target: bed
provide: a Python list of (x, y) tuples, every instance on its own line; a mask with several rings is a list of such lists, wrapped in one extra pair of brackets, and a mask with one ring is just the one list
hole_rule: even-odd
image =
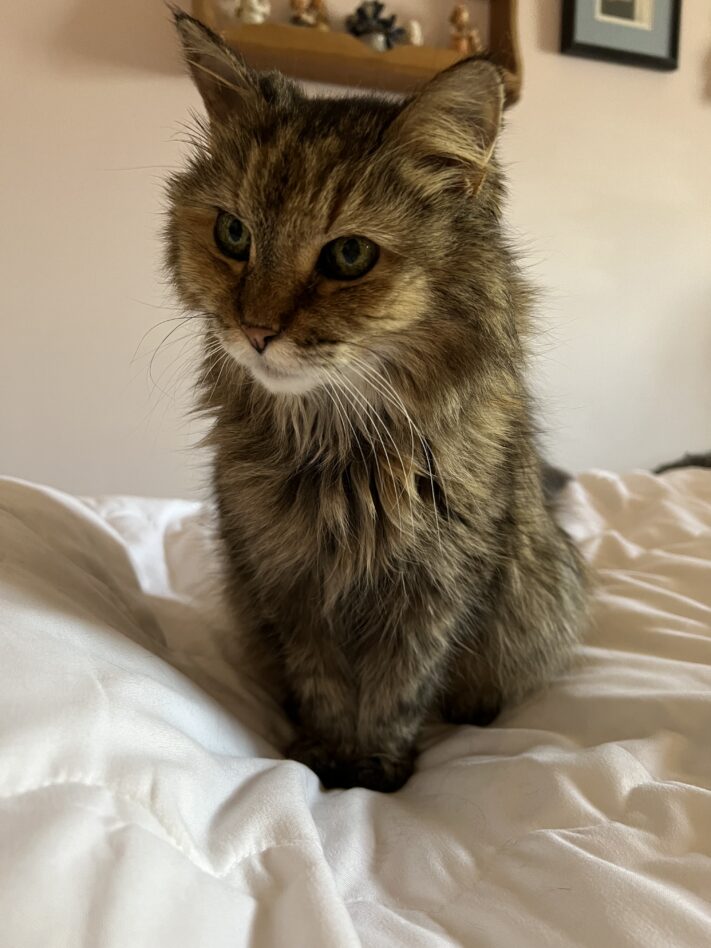
[(597, 572), (593, 628), (574, 668), (549, 689), (485, 729), (434, 725), (427, 730), (415, 775), (399, 793), (387, 796), (359, 789), (324, 792), (312, 772), (278, 753), (290, 733), (281, 713), (231, 658), (232, 628), (220, 604), (209, 509), (199, 503), (112, 497), (87, 501), (11, 478), (0, 483), (0, 943), (10, 948), (215, 948), (306, 946), (551, 948), (555, 946), (700, 948), (711, 941), (711, 471), (681, 470), (664, 475), (588, 473), (568, 486), (566, 519)]

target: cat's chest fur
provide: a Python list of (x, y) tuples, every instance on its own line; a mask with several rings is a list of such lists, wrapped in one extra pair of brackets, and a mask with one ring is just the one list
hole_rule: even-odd
[(355, 586), (378, 581), (404, 563), (417, 534), (422, 540), (422, 518), (427, 516), (427, 506), (417, 492), (414, 464), (386, 452), (382, 445), (353, 444), (349, 453), (314, 442), (310, 449), (300, 450), (275, 431), (259, 431), (250, 419), (218, 425), (214, 477), (222, 533), (232, 562), (239, 562), (248, 577), (255, 577), (262, 602), (281, 600), (309, 588), (324, 601), (336, 599)]

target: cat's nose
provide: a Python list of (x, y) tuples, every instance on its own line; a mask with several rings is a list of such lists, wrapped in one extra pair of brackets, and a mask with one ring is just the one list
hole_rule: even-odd
[(278, 335), (279, 333), (270, 328), (242, 325), (242, 329), (253, 348), (260, 354), (264, 352), (270, 341)]

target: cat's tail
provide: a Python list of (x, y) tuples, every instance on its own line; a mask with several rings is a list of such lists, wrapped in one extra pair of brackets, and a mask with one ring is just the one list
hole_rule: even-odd
[(710, 452), (695, 454), (687, 453), (680, 459), (662, 464), (653, 469), (652, 473), (659, 475), (667, 471), (682, 468), (692, 467), (709, 469), (711, 466), (711, 450)]

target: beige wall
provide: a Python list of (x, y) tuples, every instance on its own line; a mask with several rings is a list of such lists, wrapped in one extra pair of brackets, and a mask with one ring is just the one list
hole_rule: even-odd
[[(160, 176), (180, 159), (180, 145), (170, 139), (196, 97), (178, 67), (164, 7), (159, 0), (46, 0), (42, 3), (6, 3), (0, 39), (0, 241), (2, 345), (0, 349), (0, 470), (79, 492), (184, 494), (205, 480), (200, 455), (187, 449), (196, 431), (185, 419), (188, 350), (178, 341), (153, 366), (165, 396), (147, 380), (147, 356), (163, 336), (157, 329), (140, 345), (138, 361), (130, 362), (144, 332), (170, 315), (159, 273)], [(645, 466), (690, 448), (711, 449), (711, 8), (705, 0), (685, 0), (680, 72), (669, 75), (563, 57), (556, 52), (560, 5), (552, 0), (521, 0), (526, 79), (523, 102), (511, 111), (501, 153), (510, 166), (512, 221), (532, 276), (545, 286), (536, 378), (545, 396), (545, 419), (552, 456), (572, 468)], [(399, 9), (419, 14), (440, 4), (400, 0)], [(430, 25), (442, 35), (441, 21), (433, 17)]]

